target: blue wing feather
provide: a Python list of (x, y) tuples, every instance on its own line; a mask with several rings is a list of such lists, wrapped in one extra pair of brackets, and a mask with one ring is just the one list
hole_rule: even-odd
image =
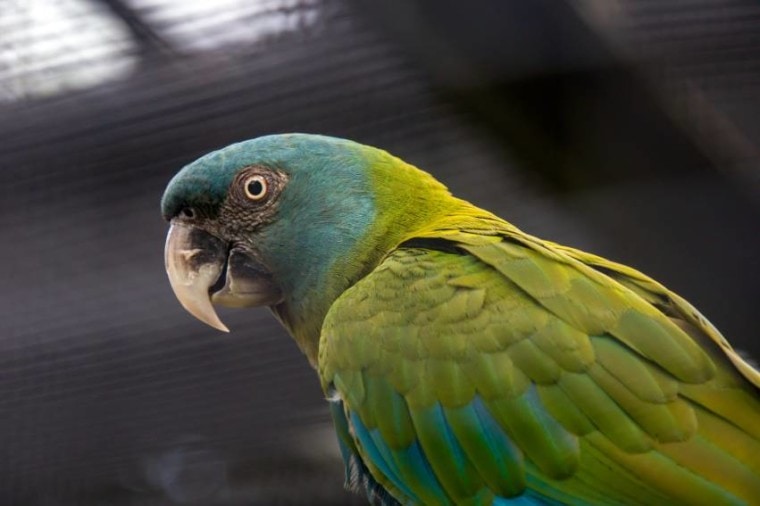
[(375, 506), (400, 506), (399, 502), (381, 485), (373, 478), (357, 451), (350, 433), (348, 422), (345, 414), (343, 402), (338, 399), (329, 403), (336, 430), (339, 445), (345, 465), (346, 480), (345, 485), (350, 491), (359, 492), (362, 488), (367, 496), (370, 503)]

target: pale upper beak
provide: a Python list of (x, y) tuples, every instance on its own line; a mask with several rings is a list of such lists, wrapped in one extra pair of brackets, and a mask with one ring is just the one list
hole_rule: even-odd
[(234, 307), (246, 307), (278, 304), (282, 299), (281, 293), (273, 281), (271, 274), (251, 253), (240, 248), (230, 248), (226, 242), (200, 228), (182, 222), (172, 221), (166, 240), (165, 251), (165, 265), (171, 286), (178, 300), (187, 311), (203, 322), (221, 331), (229, 332), (216, 313), (212, 303)]

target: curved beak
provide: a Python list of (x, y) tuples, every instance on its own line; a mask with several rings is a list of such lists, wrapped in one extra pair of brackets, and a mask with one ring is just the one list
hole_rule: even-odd
[(229, 248), (228, 244), (217, 237), (197, 227), (173, 221), (168, 233), (165, 248), (165, 265), (169, 280), (176, 297), (185, 309), (201, 321), (221, 331), (229, 332), (228, 328), (222, 323), (212, 305), (213, 303), (234, 307), (245, 307), (276, 304), (281, 301), (281, 293), (274, 283), (271, 275), (250, 253), (238, 248)]
[(224, 269), (227, 253), (227, 246), (219, 239), (198, 228), (177, 223), (171, 223), (165, 246), (165, 266), (171, 286), (178, 300), (187, 311), (203, 322), (221, 331), (229, 332), (228, 328), (222, 323), (212, 306), (209, 291), (216, 283)]

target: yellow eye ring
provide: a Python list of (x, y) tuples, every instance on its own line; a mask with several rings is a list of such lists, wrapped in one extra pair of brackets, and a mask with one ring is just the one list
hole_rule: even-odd
[(251, 200), (256, 201), (260, 200), (266, 196), (268, 192), (268, 184), (266, 178), (261, 175), (253, 175), (245, 179), (243, 187), (246, 197)]

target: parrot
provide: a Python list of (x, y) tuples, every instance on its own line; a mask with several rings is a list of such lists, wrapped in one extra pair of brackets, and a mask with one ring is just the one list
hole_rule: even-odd
[(348, 140), (320, 135), (294, 133), (269, 135), (239, 142), (208, 154), (183, 167), (169, 182), (161, 200), (162, 217), (169, 222), (164, 259), (170, 285), (180, 304), (196, 318), (218, 330), (228, 331), (213, 307), (268, 307), (294, 340), (318, 376), (335, 429), (346, 472), (346, 487), (375, 505), (760, 505), (760, 372), (691, 303), (640, 271), (598, 256), (529, 235), (503, 219), (456, 196), (431, 175), (383, 150)]

